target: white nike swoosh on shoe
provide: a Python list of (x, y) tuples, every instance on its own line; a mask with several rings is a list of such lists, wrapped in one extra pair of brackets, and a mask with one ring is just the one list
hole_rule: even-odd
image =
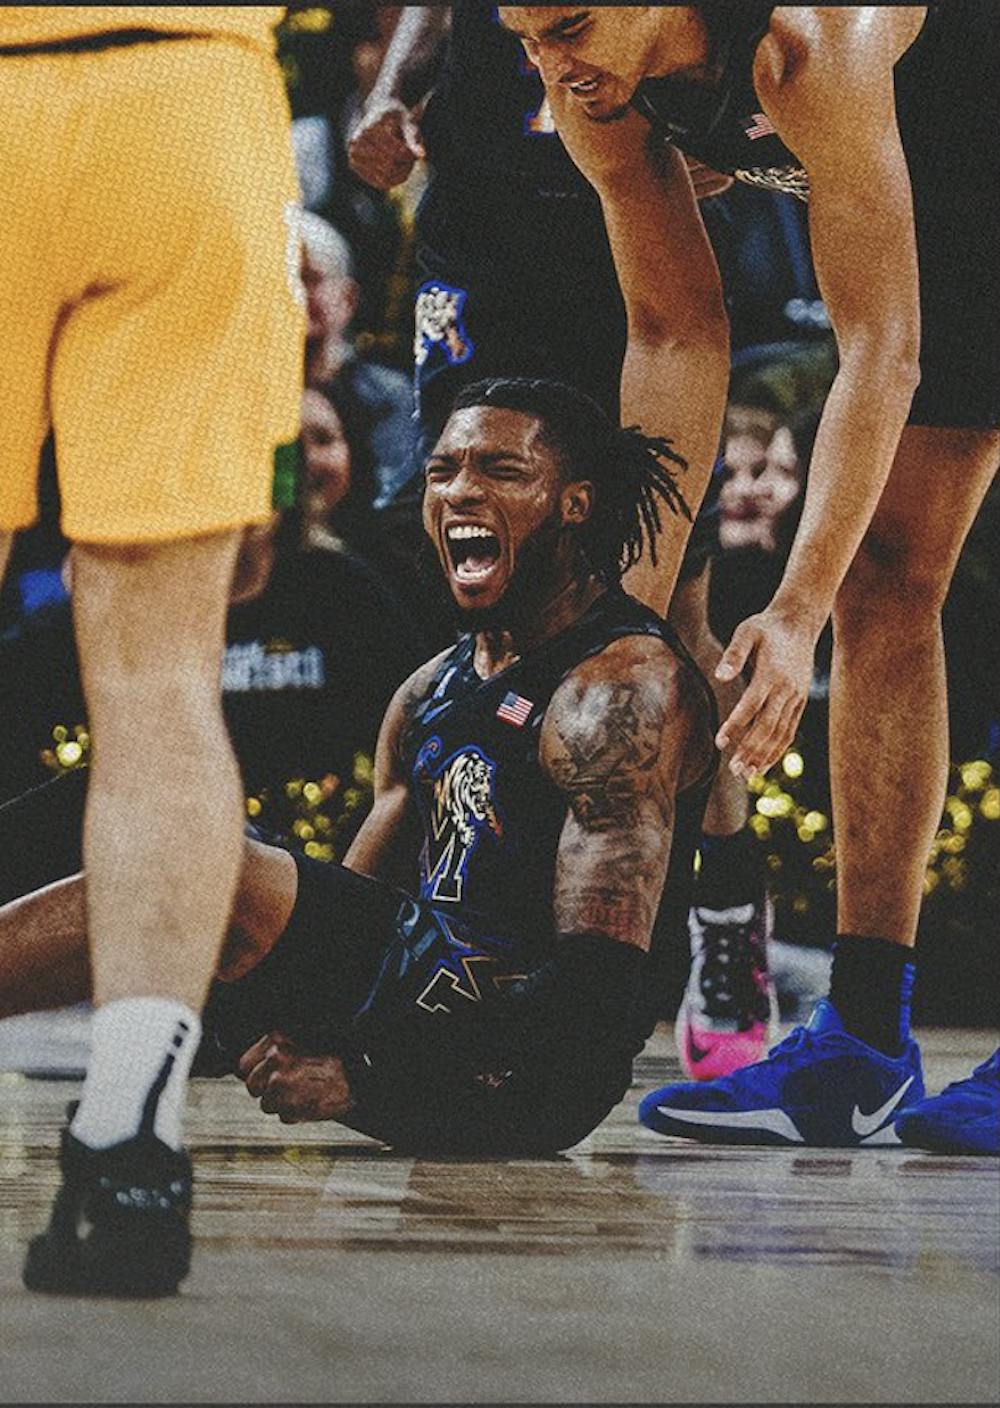
[(778, 1134), (793, 1143), (804, 1143), (803, 1137), (788, 1115), (783, 1110), (776, 1108), (750, 1111), (716, 1112), (702, 1111), (659, 1105), (657, 1111), (676, 1121), (724, 1128), (745, 1129), (758, 1129)]
[(899, 1103), (915, 1078), (911, 1075), (875, 1112), (866, 1115), (855, 1104), (851, 1122), (853, 1130), (861, 1139), (871, 1135), (886, 1121)]

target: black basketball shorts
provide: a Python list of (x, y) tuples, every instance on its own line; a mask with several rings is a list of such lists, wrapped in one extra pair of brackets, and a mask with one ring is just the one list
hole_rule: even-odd
[(241, 1054), (263, 1034), (278, 1029), (310, 1050), (344, 1055), (357, 1103), (342, 1123), (395, 1146), (444, 1153), (546, 1153), (570, 1146), (589, 1133), (623, 1095), (632, 1074), (627, 1056), (612, 1060), (568, 1089), (550, 1090), (544, 1072), (513, 1056), (504, 987), (526, 969), (521, 954), (500, 942), (469, 943), (425, 904), (388, 885), (338, 866), (295, 856), (300, 890), (286, 931), (266, 959), (237, 983), (214, 982), (203, 1018), (204, 1035), (195, 1074), (233, 1071)]
[(1000, 85), (1000, 9), (994, 0), (951, 0), (930, 9), (921, 38), (896, 68), (897, 114), (912, 185), (919, 262), (921, 311), (921, 379), (910, 414), (910, 423), (948, 427), (985, 428), (1000, 426)]

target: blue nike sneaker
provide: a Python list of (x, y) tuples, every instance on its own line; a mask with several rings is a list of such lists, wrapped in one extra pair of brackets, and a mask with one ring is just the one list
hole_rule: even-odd
[(950, 1084), (938, 1095), (908, 1106), (896, 1121), (897, 1134), (904, 1145), (932, 1150), (937, 1152), (1000, 1155), (1000, 1047), (989, 1059), (974, 1069), (970, 1076)]
[(669, 1085), (644, 1097), (639, 1108), (639, 1121), (655, 1132), (717, 1143), (754, 1144), (782, 1144), (833, 1147), (900, 1144), (893, 1122), (898, 1110), (923, 1098), (924, 1085), (919, 1047), (911, 1038), (898, 1058), (890, 1058), (847, 1033), (833, 1004), (825, 999), (817, 1003), (808, 1025), (797, 1027), (761, 1061), (711, 1082)]

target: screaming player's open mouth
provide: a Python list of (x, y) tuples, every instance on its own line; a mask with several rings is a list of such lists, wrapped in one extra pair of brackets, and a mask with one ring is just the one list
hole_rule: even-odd
[(446, 530), (445, 539), (454, 579), (462, 588), (475, 589), (485, 587), (498, 571), (501, 557), (501, 544), (497, 535), (483, 525), (471, 523), (451, 524)]

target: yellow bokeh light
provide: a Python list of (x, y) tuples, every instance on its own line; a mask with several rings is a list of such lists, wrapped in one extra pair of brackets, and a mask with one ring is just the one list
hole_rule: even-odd
[(827, 817), (822, 813), (816, 810), (809, 810), (803, 819), (803, 825), (813, 832), (819, 832), (824, 831), (828, 828), (829, 822)]
[(303, 795), (307, 802), (314, 805), (319, 802), (322, 796), (322, 790), (318, 784), (314, 782), (307, 782), (302, 789)]
[(793, 779), (800, 777), (804, 770), (804, 762), (801, 754), (793, 750), (789, 750), (785, 755), (782, 761), (782, 768), (786, 776)]
[(246, 802), (246, 808), (248, 815), (252, 817), (259, 816), (262, 810), (260, 801), (255, 797), (249, 797)]
[(58, 743), (56, 750), (56, 755), (61, 765), (65, 767), (71, 767), (77, 764), (83, 756), (83, 750), (77, 741), (67, 741)]
[(980, 803), (980, 812), (987, 820), (1000, 820), (1000, 788), (992, 787), (985, 792)]
[(971, 790), (982, 790), (992, 778), (992, 769), (989, 763), (984, 760), (974, 760), (962, 765), (960, 769), (960, 774), (963, 786)]
[(321, 33), (326, 31), (330, 28), (333, 21), (333, 17), (329, 10), (319, 7), (311, 7), (289, 14), (284, 21), (285, 28), (292, 32)]

